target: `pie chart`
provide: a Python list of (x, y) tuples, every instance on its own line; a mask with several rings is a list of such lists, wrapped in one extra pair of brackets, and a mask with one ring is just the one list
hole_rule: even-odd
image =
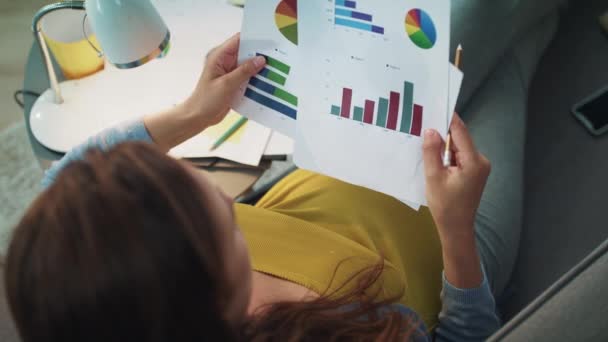
[(405, 21), (406, 32), (413, 43), (420, 48), (425, 49), (430, 49), (435, 45), (437, 38), (437, 31), (432, 19), (426, 12), (420, 9), (413, 9), (407, 13)]
[(283, 36), (294, 44), (298, 46), (298, 33), (297, 10), (297, 0), (282, 0), (278, 5), (275, 12), (275, 20), (277, 27)]

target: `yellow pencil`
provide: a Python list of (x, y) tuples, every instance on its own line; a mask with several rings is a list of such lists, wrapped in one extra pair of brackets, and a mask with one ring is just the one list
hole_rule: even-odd
[(211, 152), (219, 147), (225, 142), (245, 124), (248, 120), (247, 118), (243, 117), (242, 117), (232, 125), (219, 139), (215, 142), (211, 148)]
[[(445, 167), (449, 167), (451, 164), (452, 159), (451, 146), (451, 134), (448, 130), (448, 136), (447, 134), (445, 149), (444, 154), (443, 163)], [(462, 70), (461, 67), (461, 62), (463, 49), (461, 44), (460, 43), (456, 50), (455, 61), (455, 65), (457, 68)]]

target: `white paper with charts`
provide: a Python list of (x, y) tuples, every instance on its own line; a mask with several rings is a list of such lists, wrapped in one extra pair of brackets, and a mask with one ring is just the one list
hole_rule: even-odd
[(247, 2), (243, 20), (239, 53), (239, 62), (260, 55), (266, 56), (267, 65), (260, 73), (241, 88), (241, 92), (232, 106), (243, 115), (290, 137), (295, 136), (296, 122), (298, 110), (298, 96), (292, 91), (294, 66), (292, 62), (298, 50), (297, 0), (276, 1), (260, 0), (251, 0)]
[(306, 72), (295, 72), (296, 88), (300, 95), (300, 114), (297, 127), (295, 161), (300, 167), (321, 172), (348, 182), (370, 188), (409, 202), (426, 204), (422, 159), (422, 132), (428, 128), (437, 129), (444, 137), (447, 132), (449, 85), (450, 0), (384, 0), (381, 6), (374, 0), (308, 0), (298, 2), (299, 39), (301, 43), (298, 64), (306, 65)]

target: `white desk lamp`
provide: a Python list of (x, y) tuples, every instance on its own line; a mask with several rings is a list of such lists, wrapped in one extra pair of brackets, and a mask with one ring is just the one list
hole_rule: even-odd
[[(45, 15), (54, 11), (67, 9), (78, 10), (86, 10), (86, 14), (96, 35), (105, 56), (109, 63), (120, 69), (128, 69), (138, 67), (159, 56), (169, 47), (170, 33), (165, 23), (152, 3), (148, 0), (130, 0), (126, 1), (114, 0), (88, 0), (84, 1), (65, 1), (45, 6), (35, 16), (33, 22), (33, 31), (42, 51), (52, 90), (54, 94), (54, 102), (59, 105), (64, 102), (47, 46), (41, 30), (41, 21)], [(85, 37), (84, 22), (82, 28), (75, 27), (75, 30), (82, 29)]]
[[(240, 30), (243, 13), (242, 9), (229, 5), (226, 0), (88, 0), (84, 1), (66, 1), (45, 7), (37, 14), (33, 24), (35, 34), (42, 50), (51, 85), (34, 103), (29, 120), (32, 134), (40, 144), (53, 151), (64, 153), (104, 129), (126, 121), (139, 119), (143, 115), (163, 110), (187, 99), (198, 82), (204, 65), (204, 56), (213, 48)], [(105, 69), (80, 79), (57, 82), (50, 55), (40, 31), (40, 21), (47, 13), (60, 9), (85, 10), (90, 26), (94, 30), (108, 63)], [(172, 155), (182, 158), (224, 157), (222, 150), (211, 153), (207, 150), (208, 138), (200, 135), (172, 151)], [(161, 59), (155, 57), (167, 46), (169, 37), (167, 26), (171, 31), (171, 52)], [(75, 32), (82, 33), (84, 25), (77, 23), (74, 27)], [(120, 71), (119, 67), (133, 67)], [(148, 61), (144, 66), (133, 68)]]

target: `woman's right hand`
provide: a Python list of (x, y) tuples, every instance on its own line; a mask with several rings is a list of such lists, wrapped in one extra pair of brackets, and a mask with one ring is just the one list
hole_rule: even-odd
[(454, 152), (455, 166), (444, 167), (441, 158), (445, 145), (439, 133), (433, 130), (426, 130), (424, 140), (424, 157), (427, 197), (430, 210), (441, 234), (445, 236), (455, 236), (469, 233), (473, 227), (476, 214), (491, 167), (487, 158), (478, 152), (463, 122), (456, 113), (451, 126), (451, 132)]
[(491, 169), (489, 160), (477, 150), (468, 131), (460, 117), (456, 113), (451, 126), (451, 133), (454, 153), (455, 165), (447, 168), (443, 166), (442, 155), (445, 145), (439, 133), (433, 130), (426, 130), (424, 140), (424, 162), (427, 198), (430, 211), (436, 224), (444, 253), (444, 265), (447, 279), (456, 287), (467, 288), (478, 286), (481, 281), (481, 272), (475, 243), (474, 226), (475, 217), (478, 209), (483, 191)]

